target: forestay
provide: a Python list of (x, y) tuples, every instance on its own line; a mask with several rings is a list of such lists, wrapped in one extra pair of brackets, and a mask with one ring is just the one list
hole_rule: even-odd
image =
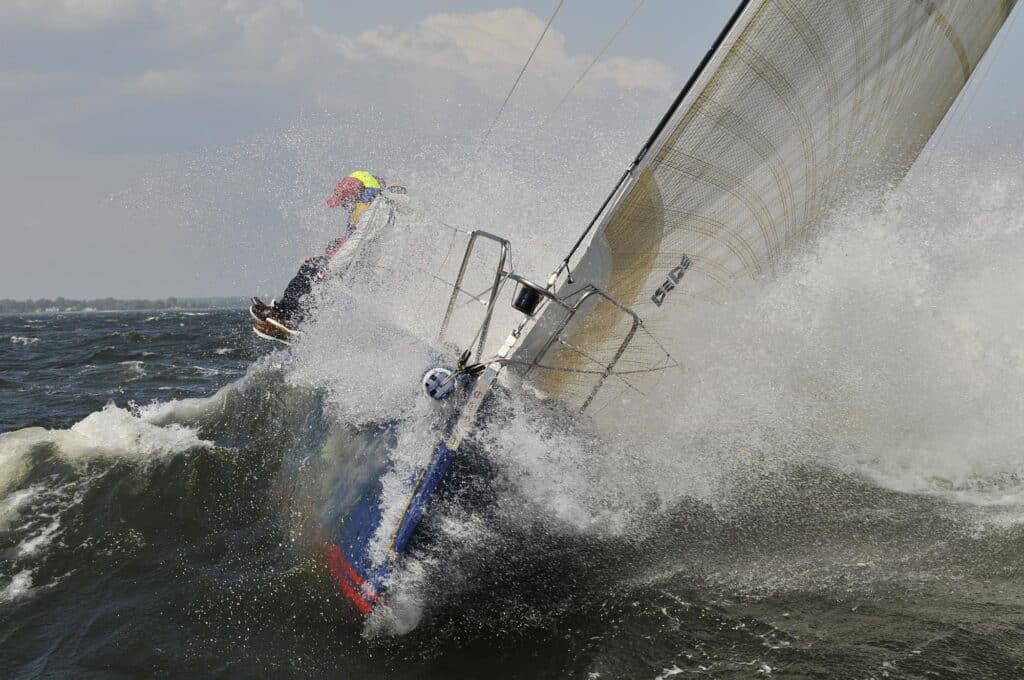
[(561, 285), (558, 297), (577, 299), (590, 284), (636, 312), (642, 323), (622, 350), (634, 321), (618, 305), (594, 296), (569, 320), (564, 307), (550, 304), (513, 357), (516, 368), (545, 393), (581, 406), (597, 395), (591, 407), (597, 413), (622, 396), (648, 394), (658, 382), (673, 376), (672, 340), (695, 301), (717, 301), (776, 270), (786, 250), (850, 192), (892, 182), (905, 174), (963, 87), (1013, 7), (1016, 0), (750, 0), (737, 12), (713, 53), (596, 226), (588, 248), (573, 268), (574, 282)]

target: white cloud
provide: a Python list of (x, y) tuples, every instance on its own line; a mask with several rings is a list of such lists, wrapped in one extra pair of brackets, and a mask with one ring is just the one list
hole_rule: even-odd
[[(350, 53), (356, 58), (371, 59), (388, 58), (411, 64), (428, 65), (443, 71), (457, 73), (491, 92), (502, 92), (508, 85), (508, 79), (518, 71), (532, 50), (546, 23), (541, 17), (522, 9), (502, 9), (469, 14), (441, 14), (430, 16), (411, 28), (401, 30), (391, 26), (382, 26), (358, 35)], [(670, 68), (655, 60), (617, 57), (599, 62), (588, 76), (593, 81), (609, 81), (622, 88), (635, 89), (645, 88), (667, 91), (673, 86), (674, 74)], [(555, 29), (550, 29), (530, 65), (529, 77), (557, 86), (570, 84), (593, 58), (586, 55), (571, 56), (566, 50), (564, 36)]]
[(624, 89), (650, 89), (665, 92), (672, 90), (675, 82), (675, 74), (671, 68), (659, 61), (652, 59), (637, 59), (614, 57), (598, 62), (593, 68), (589, 76), (596, 80), (609, 80)]
[(145, 72), (136, 78), (128, 80), (124, 85), (127, 90), (141, 94), (163, 96), (175, 96), (194, 93), (202, 86), (203, 76), (198, 73), (183, 69), (167, 69), (165, 70), (151, 70)]
[(156, 33), (154, 40), (161, 48), (169, 50), (178, 56), (179, 62), (170, 68), (148, 70), (124, 80), (122, 85), (127, 91), (151, 95), (188, 95), (208, 87), (224, 84), (252, 86), (262, 88), (284, 85), (297, 86), (313, 80), (324, 63), (343, 58), (340, 45), (345, 40), (330, 35), (308, 20), (302, 3), (297, 0), (150, 0), (149, 12), (155, 17)]
[(143, 3), (143, 0), (5, 0), (0, 5), (0, 26), (19, 28), (34, 28), (64, 30), (88, 30), (103, 24), (126, 19), (136, 15)]
[[(493, 75), (494, 66), (517, 66), (523, 63), (544, 26), (544, 22), (534, 14), (522, 9), (510, 9), (468, 14), (441, 14), (428, 17), (415, 26), (403, 30), (390, 26), (382, 26), (358, 35), (355, 55), (371, 58), (384, 56), (411, 63), (426, 64), (455, 71), (475, 80)], [(562, 37), (552, 30), (546, 38), (543, 50), (535, 57), (538, 64), (543, 60), (551, 62), (550, 53), (565, 54), (560, 44)]]
[[(115, 76), (123, 93), (151, 96), (188, 96), (223, 83), (264, 89), (277, 86), (307, 88), (314, 101), (327, 101), (357, 73), (416, 70), (416, 79), (404, 82), (429, 93), (431, 81), (451, 83), (453, 77), (471, 82), (476, 90), (492, 97), (501, 97), (544, 29), (546, 19), (523, 9), (502, 9), (472, 13), (436, 14), (408, 27), (383, 25), (355, 36), (331, 33), (311, 21), (301, 0), (5, 0), (0, 0), (0, 26), (83, 31), (136, 18), (144, 20), (132, 29), (145, 31), (144, 38), (161, 51), (160, 63), (139, 63), (135, 73)], [(563, 34), (552, 27), (534, 57), (521, 96), (555, 96), (569, 86), (590, 61), (590, 55), (569, 55)], [(657, 61), (615, 57), (596, 64), (579, 96), (604, 86), (665, 91), (672, 87), (673, 71)], [(7, 90), (15, 81), (7, 77)]]

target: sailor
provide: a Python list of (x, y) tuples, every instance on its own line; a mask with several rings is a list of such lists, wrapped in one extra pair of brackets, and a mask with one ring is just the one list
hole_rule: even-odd
[(328, 208), (343, 208), (349, 212), (345, 231), (328, 244), (323, 254), (307, 258), (287, 286), (280, 300), (267, 305), (254, 296), (250, 310), (257, 321), (264, 322), (269, 317), (292, 330), (303, 321), (308, 310), (309, 296), (317, 282), (321, 281), (331, 272), (343, 272), (351, 262), (359, 243), (366, 234), (359, 233), (360, 224), (385, 192), (390, 196), (405, 194), (405, 188), (398, 184), (388, 184), (365, 170), (357, 170), (338, 182), (333, 193), (326, 201)]

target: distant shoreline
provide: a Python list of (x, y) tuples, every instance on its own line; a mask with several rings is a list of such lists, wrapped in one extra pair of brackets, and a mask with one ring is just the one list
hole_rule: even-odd
[(248, 299), (239, 297), (185, 298), (170, 297), (163, 299), (123, 299), (108, 298), (86, 299), (70, 299), (59, 297), (54, 299), (44, 298), (29, 300), (0, 299), (0, 315), (19, 314), (44, 314), (118, 312), (187, 311), (199, 311), (221, 309), (244, 309), (248, 304)]

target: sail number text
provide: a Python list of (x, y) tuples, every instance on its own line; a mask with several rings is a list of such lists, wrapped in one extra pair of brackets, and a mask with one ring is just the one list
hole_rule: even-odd
[(661, 306), (669, 292), (673, 290), (687, 271), (691, 264), (691, 260), (688, 256), (684, 254), (679, 263), (669, 273), (665, 280), (655, 291), (651, 297), (651, 299), (657, 306)]

